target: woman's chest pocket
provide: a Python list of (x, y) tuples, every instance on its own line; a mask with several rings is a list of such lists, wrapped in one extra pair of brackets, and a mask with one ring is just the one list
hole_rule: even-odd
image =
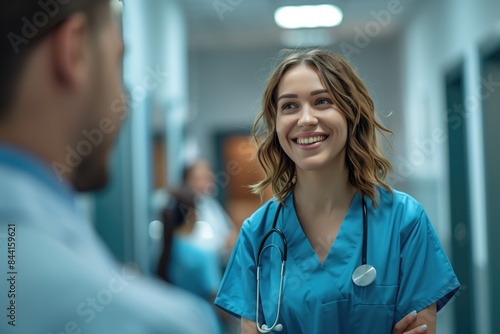
[(398, 285), (384, 286), (371, 285), (366, 287), (355, 287), (354, 294), (354, 314), (353, 318), (354, 324), (354, 334), (391, 334), (394, 321), (395, 305), (399, 287)]

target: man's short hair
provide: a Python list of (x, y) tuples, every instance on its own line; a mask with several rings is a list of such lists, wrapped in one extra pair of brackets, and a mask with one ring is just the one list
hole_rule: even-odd
[(108, 2), (110, 0), (17, 0), (13, 1), (0, 1), (0, 119), (6, 116), (6, 111), (10, 105), (20, 72), (27, 56), (34, 45), (59, 24), (76, 12), (85, 12), (91, 22), (95, 13), (93, 12), (97, 4)]

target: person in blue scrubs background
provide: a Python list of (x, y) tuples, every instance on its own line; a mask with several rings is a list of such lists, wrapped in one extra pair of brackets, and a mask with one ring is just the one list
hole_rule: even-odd
[(212, 303), (214, 299), (221, 281), (219, 254), (217, 250), (199, 243), (196, 236), (192, 236), (197, 218), (196, 195), (189, 187), (182, 187), (170, 192), (171, 200), (163, 215), (164, 227), (164, 242), (163, 249), (158, 266), (158, 275), (166, 281), (171, 283)]
[[(274, 196), (244, 222), (223, 278), (215, 303), (220, 308), (241, 319), (242, 334), (258, 333), (256, 321), (259, 312), (259, 326), (278, 324), (272, 332), (291, 333), (397, 333), (436, 333), (436, 314), (458, 290), (460, 285), (423, 207), (410, 196), (391, 188), (384, 180), (392, 167), (379, 148), (377, 133), (391, 132), (376, 119), (373, 102), (360, 78), (342, 57), (324, 50), (306, 50), (291, 52), (273, 72), (264, 91), (262, 110), (254, 124), (254, 136), (258, 143), (258, 158), (266, 177), (252, 188), (260, 194), (271, 185)], [(283, 233), (289, 247), (282, 292), (280, 288), (281, 256), (277, 247), (269, 247), (262, 253), (260, 288), (257, 292), (256, 271), (260, 243), (270, 229), (280, 204), (282, 208), (275, 224)], [(378, 271), (375, 279), (369, 286), (357, 286), (350, 277), (362, 261), (363, 229), (363, 199), (367, 209), (367, 262)], [(284, 250), (284, 240), (274, 232), (266, 241), (266, 245), (274, 245)], [(278, 318), (278, 301), (281, 293), (282, 298)], [(256, 294), (261, 294), (258, 306)]]

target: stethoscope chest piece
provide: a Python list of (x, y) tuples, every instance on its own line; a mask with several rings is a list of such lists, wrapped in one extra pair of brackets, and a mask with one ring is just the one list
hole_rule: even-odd
[(368, 225), (368, 217), (366, 205), (364, 198), (363, 199), (363, 230), (362, 253), (362, 258), (361, 265), (355, 269), (352, 275), (352, 280), (354, 284), (360, 287), (365, 287), (371, 284), (375, 281), (376, 277), (376, 272), (375, 268), (371, 265), (367, 264), (367, 259)]
[(353, 272), (352, 277), (353, 283), (358, 286), (363, 287), (367, 286), (371, 284), (375, 281), (376, 277), (376, 271), (374, 267), (368, 264), (363, 264), (356, 268), (357, 269)]

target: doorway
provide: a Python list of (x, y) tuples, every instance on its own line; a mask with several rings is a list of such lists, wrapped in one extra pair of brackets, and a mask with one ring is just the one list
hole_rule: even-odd
[(468, 119), (464, 105), (465, 99), (464, 76), (464, 68), (463, 63), (446, 74), (446, 101), (447, 111), (446, 115), (448, 134), (448, 159), (451, 229), (452, 233), (451, 244), (451, 252), (455, 272), (461, 284), (461, 289), (458, 296), (455, 300), (454, 319), (455, 334), (469, 334), (475, 332), (475, 318), (474, 313), (472, 245), (471, 233), (470, 198), (467, 140), (467, 128), (466, 123)]
[(230, 217), (238, 228), (246, 218), (247, 218), (265, 202), (273, 196), (270, 188), (268, 188), (261, 201), (260, 195), (253, 194), (249, 186), (263, 179), (264, 174), (256, 158), (256, 154), (257, 146), (249, 132), (227, 132), (221, 131), (216, 133), (217, 161), (217, 170), (227, 175), (225, 185), (220, 188), (219, 199), (226, 209)]
[(491, 306), (490, 304), (491, 333), (500, 333), (500, 319), (498, 316), (500, 313), (500, 287), (498, 283), (500, 280), (500, 266), (495, 264), (500, 253), (500, 243), (498, 243), (498, 236), (500, 236), (500, 212), (497, 207), (500, 200), (500, 195), (499, 191), (500, 187), (500, 150), (499, 146), (500, 142), (500, 89), (499, 85), (500, 81), (500, 48), (497, 47), (495, 51), (487, 53), (482, 59), (481, 74), (482, 81), (481, 90), (481, 96), (483, 100), (483, 130), (485, 178), (487, 230), (488, 240), (489, 278), (490, 286), (489, 286)]

